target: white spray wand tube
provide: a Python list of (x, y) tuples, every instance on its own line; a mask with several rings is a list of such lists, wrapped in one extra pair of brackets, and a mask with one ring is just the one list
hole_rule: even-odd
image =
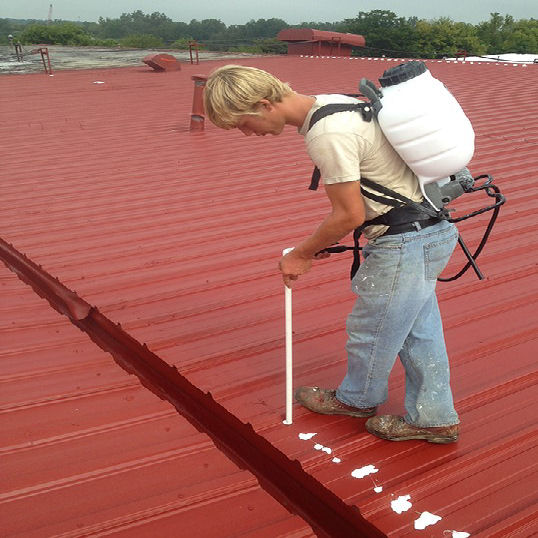
[[(287, 425), (292, 424), (292, 410), (293, 388), (293, 372), (292, 349), (292, 290), (285, 285), (285, 334), (286, 366), (286, 417), (283, 423)], [(282, 255), (284, 256), (294, 249), (292, 248), (288, 248), (283, 250)]]

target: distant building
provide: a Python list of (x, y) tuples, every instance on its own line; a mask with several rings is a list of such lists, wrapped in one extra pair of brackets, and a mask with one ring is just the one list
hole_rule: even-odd
[(366, 43), (365, 38), (361, 35), (324, 31), (307, 28), (290, 28), (280, 31), (277, 36), (277, 40), (288, 42), (288, 55), (342, 56), (349, 57), (353, 47), (364, 47)]

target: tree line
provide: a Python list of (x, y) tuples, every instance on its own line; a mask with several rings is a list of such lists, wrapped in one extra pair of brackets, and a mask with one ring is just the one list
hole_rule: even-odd
[(427, 21), (416, 17), (399, 17), (390, 10), (375, 10), (359, 13), (357, 17), (337, 22), (304, 22), (298, 25), (290, 25), (278, 18), (253, 20), (241, 25), (226, 25), (218, 19), (192, 20), (188, 23), (173, 21), (163, 13), (144, 14), (140, 9), (131, 13), (124, 13), (118, 18), (99, 18), (98, 22), (81, 22), (55, 21), (49, 24), (36, 21), (19, 21), (11, 19), (0, 19), (0, 42), (7, 43), (9, 34), (23, 44), (56, 44), (76, 46), (120, 46), (138, 48), (167, 48), (184, 49), (194, 40), (207, 50), (258, 53), (285, 54), (288, 46), (275, 38), (278, 32), (284, 28), (307, 27), (337, 32), (359, 34), (366, 37), (366, 47), (354, 49), (354, 54), (362, 56), (381, 56), (427, 58), (454, 56), (463, 50), (469, 55), (513, 53), (538, 53), (538, 19), (533, 18), (516, 20), (511, 16), (492, 13), (489, 20), (476, 24), (457, 22), (445, 17)]

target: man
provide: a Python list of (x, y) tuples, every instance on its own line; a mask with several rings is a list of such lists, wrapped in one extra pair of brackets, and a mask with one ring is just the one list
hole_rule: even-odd
[[(370, 433), (389, 440), (421, 439), (435, 443), (449, 443), (458, 440), (458, 416), (454, 408), (449, 381), (449, 367), (435, 291), (437, 277), (445, 267), (457, 242), (457, 231), (454, 225), (442, 220), (429, 220), (397, 226), (367, 225), (363, 233), (369, 241), (363, 250), (364, 261), (352, 281), (352, 287), (358, 298), (347, 322), (348, 341), (346, 347), (348, 358), (347, 374), (336, 390), (300, 386), (295, 397), (302, 405), (317, 413), (369, 417), (365, 427)], [(237, 128), (248, 136), (279, 135), (286, 125), (294, 126), (305, 139), (308, 153), (320, 172), (332, 210), (315, 231), (280, 260), (279, 267), (286, 285), (291, 288), (297, 278), (310, 270), (319, 253), (374, 217), (388, 212), (391, 207), (361, 194), (361, 178), (366, 178), (402, 194), (416, 202), (422, 202), (422, 195), (416, 177), (387, 141), (376, 120), (368, 121), (357, 111), (346, 111), (328, 115), (310, 126), (312, 116), (320, 107), (332, 103), (358, 103), (355, 99), (340, 95), (309, 96), (294, 92), (290, 86), (265, 71), (244, 66), (226, 66), (214, 71), (208, 79), (204, 97), (207, 116), (214, 124), (225, 129)], [(406, 372), (405, 416), (387, 415), (374, 417), (377, 407), (388, 397), (388, 378), (398, 354)]]

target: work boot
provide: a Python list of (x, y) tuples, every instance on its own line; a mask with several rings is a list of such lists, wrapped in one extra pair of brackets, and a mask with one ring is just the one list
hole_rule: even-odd
[(425, 440), (432, 443), (446, 444), (458, 441), (459, 429), (458, 425), (454, 425), (439, 427), (424, 427), (414, 426), (405, 422), (403, 416), (391, 415), (381, 415), (369, 419), (365, 425), (368, 432), (381, 438), (393, 441), (416, 440)]
[(304, 386), (298, 388), (295, 393), (295, 397), (298, 402), (305, 407), (310, 410), (317, 413), (329, 415), (346, 415), (361, 418), (370, 417), (374, 415), (376, 411), (376, 407), (366, 408), (363, 409), (350, 406), (339, 401), (336, 397), (336, 390), (322, 389), (318, 387), (308, 387)]

